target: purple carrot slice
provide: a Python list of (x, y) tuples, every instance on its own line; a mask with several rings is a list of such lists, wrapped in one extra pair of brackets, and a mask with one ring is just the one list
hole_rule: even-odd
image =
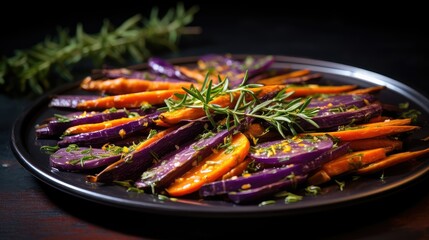
[(82, 102), (89, 100), (93, 100), (98, 98), (101, 96), (95, 95), (59, 95), (53, 97), (48, 105), (49, 107), (68, 108), (76, 108), (77, 105)]
[(140, 188), (144, 188), (152, 186), (162, 187), (168, 184), (177, 177), (183, 174), (195, 165), (198, 161), (203, 159), (211, 154), (213, 149), (219, 144), (223, 142), (225, 137), (232, 133), (232, 128), (229, 130), (223, 130), (208, 138), (203, 138), (197, 141), (192, 140), (192, 141), (186, 144), (175, 151), (167, 155), (152, 167), (143, 173), (140, 180), (135, 183), (136, 187)]
[(319, 131), (336, 128), (337, 127), (354, 123), (361, 123), (366, 121), (376, 116), (379, 116), (382, 112), (382, 106), (377, 103), (373, 103), (366, 106), (353, 110), (342, 112), (338, 112), (327, 115), (316, 116), (311, 119), (319, 126), (317, 127), (309, 123), (304, 120), (298, 121), (301, 128), (306, 131)]
[(152, 57), (148, 59), (148, 64), (151, 70), (156, 73), (165, 75), (168, 77), (178, 79), (182, 81), (192, 81), (190, 82), (196, 81), (184, 75), (171, 64), (165, 60), (157, 57)]
[(51, 155), (50, 156), (50, 163), (53, 168), (64, 171), (79, 171), (99, 168), (110, 164), (115, 162), (120, 159), (121, 154), (111, 152), (101, 149), (97, 148), (83, 147), (78, 147), (72, 148), (68, 147), (66, 148), (61, 148)]
[(133, 135), (133, 133), (144, 130), (154, 125), (154, 119), (158, 117), (159, 113), (157, 112), (145, 116), (136, 120), (117, 126), (97, 131), (90, 132), (86, 133), (82, 133), (70, 136), (65, 136), (62, 140), (58, 141), (58, 146), (65, 147), (71, 144), (76, 144), (80, 146), (95, 146), (102, 145), (107, 142), (114, 140), (123, 139), (128, 136)]
[(295, 136), (284, 139), (265, 142), (257, 145), (253, 147), (249, 156), (257, 162), (267, 166), (278, 167), (284, 166), (290, 164), (304, 164), (332, 148), (334, 142), (329, 137), (323, 136), (315, 138), (310, 136), (301, 136), (303, 137)]
[(83, 124), (98, 123), (110, 120), (117, 119), (129, 116), (131, 114), (137, 114), (143, 116), (154, 112), (157, 110), (154, 108), (144, 110), (140, 109), (131, 109), (127, 110), (123, 109), (112, 111), (99, 112), (97, 113), (78, 114), (71, 116), (67, 115), (61, 119), (57, 119), (49, 121), (46, 126), (42, 129), (36, 129), (36, 136), (39, 138), (47, 138), (62, 135), (65, 130), (70, 127)]
[(307, 175), (298, 175), (278, 181), (274, 183), (268, 184), (260, 187), (242, 191), (238, 192), (229, 192), (227, 196), (233, 202), (237, 204), (251, 203), (252, 202), (259, 201), (265, 198), (283, 190), (290, 190), (295, 189), (307, 179)]
[(203, 131), (206, 122), (202, 121), (194, 121), (181, 126), (176, 126), (174, 130), (162, 138), (156, 141), (139, 151), (132, 152), (124, 157), (123, 160), (111, 168), (107, 171), (103, 171), (96, 176), (97, 182), (109, 183), (116, 180), (132, 180), (134, 181), (140, 178), (141, 174), (154, 164), (160, 158), (174, 150), (176, 146), (179, 146), (195, 138), (197, 135)]
[(234, 191), (240, 191), (248, 189), (256, 188), (279, 181), (291, 175), (301, 175), (306, 174), (319, 168), (325, 163), (341, 156), (347, 153), (349, 149), (349, 143), (344, 143), (327, 151), (318, 157), (303, 164), (292, 164), (279, 168), (267, 168), (257, 172), (224, 180), (221, 180), (205, 184), (200, 188), (199, 193), (201, 197), (205, 197), (225, 194)]

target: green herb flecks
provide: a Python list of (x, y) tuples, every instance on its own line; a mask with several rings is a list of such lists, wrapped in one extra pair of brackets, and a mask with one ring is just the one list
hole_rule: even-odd
[(340, 191), (343, 191), (345, 186), (345, 182), (344, 181), (340, 181), (336, 180), (334, 181), (338, 184)]
[(113, 181), (114, 183), (123, 187), (127, 188), (127, 192), (133, 192), (140, 193), (144, 193), (144, 191), (145, 190), (134, 187), (133, 183), (134, 182), (130, 180), (120, 181), (114, 180), (116, 181)]
[(313, 196), (317, 195), (321, 192), (321, 188), (319, 186), (311, 185), (309, 187), (308, 185), (305, 189), (306, 194), (309, 195), (313, 195)]
[(264, 206), (269, 205), (275, 204), (277, 202), (274, 200), (266, 200), (268, 201), (263, 201), (257, 205), (260, 207)]
[(289, 191), (286, 195), (285, 200), (284, 198), (285, 203), (292, 203), (301, 201), (303, 198), (303, 196), (297, 195), (290, 192)]
[(45, 145), (47, 146), (41, 146), (40, 149), (41, 151), (45, 152), (45, 153), (50, 155), (56, 152), (60, 147), (56, 145), (57, 146), (51, 146)]
[(185, 34), (194, 34), (199, 32), (196, 28), (186, 27), (191, 21), (198, 10), (196, 6), (187, 10), (179, 3), (175, 9), (170, 9), (163, 17), (159, 16), (156, 7), (152, 10), (149, 18), (145, 19), (140, 15), (136, 15), (126, 20), (119, 27), (114, 27), (109, 21), (105, 20), (98, 34), (89, 34), (85, 32), (81, 23), (77, 25), (75, 35), (71, 36), (67, 30), (60, 28), (56, 38), (48, 37), (43, 41), (26, 50), (16, 50), (13, 56), (0, 58), (0, 86), (5, 92), (26, 94), (30, 92), (41, 94), (52, 87), (53, 81), (50, 74), (56, 74), (60, 76), (60, 81), (72, 81), (73, 77), (71, 73), (72, 67), (83, 60), (89, 60), (96, 67), (101, 67), (107, 60), (125, 64), (127, 59), (132, 59), (137, 62), (141, 62), (151, 55), (151, 51), (161, 49), (176, 50), (180, 37)]
[(417, 122), (418, 117), (421, 115), (421, 112), (415, 109), (409, 109), (409, 102), (403, 102), (405, 103), (401, 103), (398, 105), (399, 107), (402, 111), (400, 114), (399, 118), (411, 118), (411, 119), (413, 123)]

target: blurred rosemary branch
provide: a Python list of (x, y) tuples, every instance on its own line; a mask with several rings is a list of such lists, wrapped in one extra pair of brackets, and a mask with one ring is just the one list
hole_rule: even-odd
[(106, 19), (97, 34), (86, 34), (81, 23), (77, 24), (75, 36), (71, 36), (66, 29), (59, 28), (57, 38), (48, 37), (43, 41), (26, 50), (16, 50), (13, 56), (9, 57), (3, 56), (0, 63), (0, 86), (3, 91), (10, 94), (25, 94), (34, 93), (39, 95), (54, 86), (52, 75), (56, 74), (63, 81), (73, 81), (71, 70), (76, 64), (84, 60), (89, 60), (93, 67), (99, 67), (108, 60), (123, 64), (130, 58), (137, 62), (141, 62), (149, 57), (154, 49), (167, 49), (172, 51), (177, 49), (177, 45), (181, 35), (195, 33), (195, 28), (187, 27), (198, 10), (196, 6), (186, 9), (180, 2), (176, 8), (171, 8), (164, 16), (160, 17), (157, 7), (152, 9), (148, 18), (138, 15), (132, 16), (116, 28)]

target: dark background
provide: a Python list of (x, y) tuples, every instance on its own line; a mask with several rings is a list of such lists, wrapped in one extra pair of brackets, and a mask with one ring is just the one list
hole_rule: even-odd
[[(0, 219), (0, 239), (59, 239), (105, 238), (126, 239), (156, 238), (174, 239), (186, 236), (190, 238), (254, 237), (255, 232), (270, 237), (279, 236), (286, 238), (296, 234), (321, 239), (421, 239), (429, 236), (429, 223), (426, 218), (429, 211), (428, 179), (400, 194), (368, 204), (318, 215), (298, 216), (294, 219), (276, 218), (258, 220), (250, 219), (199, 219), (159, 216), (152, 214), (139, 214), (119, 209), (110, 208), (73, 197), (52, 188), (36, 179), (18, 163), (10, 148), (10, 132), (12, 125), (21, 112), (32, 103), (31, 99), (0, 96), (0, 111), (4, 113), (0, 120)], [(186, 9), (196, 4), (201, 8), (191, 25), (201, 27), (202, 33), (196, 36), (183, 38), (178, 52), (165, 52), (160, 55), (167, 58), (215, 53), (288, 55), (330, 61), (354, 66), (375, 72), (405, 83), (429, 97), (427, 74), (429, 67), (428, 26), (424, 7), (406, 2), (398, 4), (365, 3), (361, 1), (349, 1), (341, 3), (330, 3), (322, 0), (316, 4), (305, 1), (281, 1), (266, 0), (253, 3), (221, 1), (185, 1)], [(26, 49), (43, 40), (46, 35), (55, 35), (58, 26), (74, 29), (77, 23), (83, 23), (85, 30), (90, 33), (97, 32), (105, 17), (117, 25), (137, 13), (146, 15), (152, 6), (159, 6), (161, 13), (177, 4), (173, 1), (126, 1), (94, 3), (79, 1), (63, 1), (48, 5), (40, 2), (24, 3), (16, 1), (6, 8), (0, 16), (0, 55), (11, 56), (16, 49)]]
[[(248, 53), (285, 55), (314, 58), (342, 63), (359, 67), (380, 73), (401, 81), (409, 82), (411, 86), (422, 90), (425, 86), (426, 70), (429, 66), (428, 28), (424, 7), (414, 3), (388, 4), (377, 4), (354, 1), (341, 4), (324, 1), (313, 3), (302, 1), (281, 1), (267, 0), (254, 2), (212, 1), (183, 1), (186, 8), (197, 5), (200, 9), (191, 25), (202, 27), (202, 33), (190, 39), (183, 39), (180, 52), (164, 56), (168, 57), (190, 55), (213, 52), (224, 53)], [(35, 3), (25, 4), (25, 8), (19, 3), (12, 3), (18, 6), (11, 8), (12, 17), (1, 15), (2, 36), (0, 40), (1, 55), (10, 56), (15, 49), (25, 49), (42, 40), (46, 35), (55, 36), (57, 27), (69, 28), (72, 34), (78, 22), (83, 23), (85, 32), (94, 33), (98, 31), (104, 19), (109, 19), (115, 26), (137, 13), (147, 16), (152, 6), (158, 6), (161, 13), (176, 5), (176, 1), (134, 1), (127, 0), (112, 4), (106, 3), (90, 6), (84, 1), (63, 2), (56, 5), (46, 5)]]

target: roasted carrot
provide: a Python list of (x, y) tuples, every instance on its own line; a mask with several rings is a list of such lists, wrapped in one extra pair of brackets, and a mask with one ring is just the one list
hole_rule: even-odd
[(322, 170), (326, 172), (330, 177), (336, 176), (354, 170), (358, 169), (364, 166), (369, 164), (380, 160), (386, 157), (386, 152), (384, 148), (378, 148), (348, 153), (342, 156), (331, 161), (326, 163), (322, 166)]
[(388, 120), (392, 119), (391, 118), (386, 116), (379, 115), (374, 117), (370, 119), (369, 119), (367, 123), (375, 123), (382, 122)]
[(331, 178), (324, 170), (320, 170), (318, 171), (312, 175), (308, 177), (307, 181), (308, 185), (319, 185), (330, 181), (331, 179)]
[(252, 160), (251, 158), (246, 158), (245, 160), (237, 165), (225, 174), (222, 176), (222, 180), (231, 178), (237, 176), (241, 175), (246, 169), (249, 164)]
[(123, 118), (106, 121), (98, 123), (86, 124), (84, 124), (73, 126), (65, 130), (64, 135), (69, 135), (82, 133), (96, 131), (116, 126), (124, 124), (138, 119), (143, 117), (139, 117), (127, 118)]
[(359, 125), (351, 129), (340, 131), (327, 132), (323, 132), (307, 133), (307, 134), (315, 136), (323, 135), (327, 134), (335, 137), (343, 141), (350, 141), (354, 140), (370, 138), (388, 136), (408, 132), (419, 129), (419, 126), (412, 126), (408, 125), (402, 126), (374, 126), (372, 127), (360, 126)]
[(373, 163), (361, 168), (356, 171), (357, 174), (368, 174), (377, 172), (384, 169), (398, 164), (404, 162), (421, 157), (429, 153), (429, 148), (428, 148), (416, 151), (410, 151), (393, 154), (389, 156), (388, 156), (380, 161)]
[[(167, 134), (174, 130), (173, 128), (169, 128), (159, 132), (150, 138), (138, 144), (139, 145), (135, 148), (134, 152), (140, 151), (156, 141), (162, 138)], [(98, 176), (104, 174), (109, 171), (116, 168), (116, 167), (124, 162), (125, 162), (125, 158), (123, 156), (121, 159), (109, 165), (104, 169), (102, 171), (95, 175), (90, 175), (86, 177), (89, 182), (98, 182)]]
[(278, 133), (277, 131), (271, 131), (267, 130), (267, 128), (258, 123), (251, 123), (248, 128), (244, 131), (243, 132), (248, 138), (251, 142), (252, 144), (256, 145), (260, 139), (269, 139), (280, 135)]
[(362, 94), (373, 93), (378, 92), (387, 87), (383, 86), (373, 86), (375, 87), (371, 87), (365, 88), (357, 89), (350, 91), (346, 92), (349, 94)]
[[(190, 120), (197, 119), (206, 115), (205, 111), (201, 108), (184, 108), (174, 111), (161, 113), (158, 120), (156, 121), (158, 125), (163, 126), (166, 124), (169, 125), (174, 125), (183, 120)], [(215, 98), (209, 103), (217, 105), (221, 107), (230, 107), (234, 106), (237, 100), (241, 93), (237, 91), (232, 93), (234, 101), (231, 101), (231, 94), (226, 94)], [(260, 98), (268, 94), (272, 94), (279, 91), (285, 87), (282, 85), (273, 85), (271, 86), (266, 86), (258, 88), (254, 88), (250, 89), (256, 94), (258, 98)]]
[(194, 79), (198, 82), (202, 83), (205, 79), (205, 74), (198, 70), (194, 70), (186, 67), (180, 66), (178, 66), (179, 71), (182, 73), (186, 76), (190, 78)]
[(274, 85), (283, 84), (283, 83), (285, 79), (301, 77), (310, 73), (310, 70), (306, 69), (302, 69), (304, 70), (299, 70), (276, 76), (259, 80), (258, 79), (257, 83), (267, 85)]
[(181, 89), (176, 89), (172, 90), (161, 90), (145, 92), (125, 94), (120, 95), (103, 97), (96, 99), (92, 100), (88, 100), (78, 104), (76, 109), (87, 110), (97, 109), (120, 108), (133, 108), (140, 107), (146, 104), (156, 105), (164, 103), (164, 100), (172, 96), (176, 93), (181, 93), (182, 95), (185, 91)]
[(403, 145), (402, 141), (397, 139), (394, 139), (386, 137), (381, 137), (383, 138), (376, 138), (362, 139), (351, 141), (349, 143), (350, 148), (354, 151), (359, 151), (377, 148), (383, 148), (388, 152), (396, 150), (401, 150)]
[(406, 118), (402, 119), (385, 119), (384, 121), (368, 123), (364, 124), (360, 124), (360, 126), (372, 127), (387, 126), (396, 126), (407, 125), (411, 123), (412, 119), (410, 118)]
[(181, 89), (182, 87), (189, 88), (192, 84), (198, 88), (198, 84), (196, 83), (182, 81), (182, 82), (155, 81), (138, 79), (134, 79), (120, 78), (108, 80), (92, 80), (89, 76), (81, 82), (80, 87), (85, 90), (92, 91), (99, 91), (105, 93), (114, 95), (132, 93), (149, 91), (162, 90)]
[(312, 85), (296, 86), (288, 86), (286, 91), (289, 92), (293, 91), (294, 92), (293, 97), (300, 97), (307, 96), (315, 94), (330, 94), (341, 93), (349, 91), (354, 89), (358, 86), (356, 85), (341, 85), (337, 86), (325, 85), (318, 85), (310, 84)]
[(230, 146), (218, 151), (216, 151), (208, 157), (204, 159), (196, 166), (174, 181), (166, 190), (169, 195), (174, 197), (186, 195), (198, 191), (202, 185), (219, 179), (233, 168), (244, 160), (250, 149), (250, 144), (246, 136), (241, 133), (237, 133), (232, 138)]
[[(204, 109), (200, 108), (185, 108), (173, 111), (161, 113), (159, 116), (159, 120), (156, 120), (157, 125), (164, 126), (165, 124), (170, 125), (174, 125), (178, 123), (183, 120), (190, 120), (197, 119), (206, 115)], [(216, 104), (222, 107), (230, 106), (231, 107), (235, 105), (235, 101), (230, 101), (230, 95), (223, 95), (216, 98), (209, 103)], [(240, 94), (239, 92), (234, 92), (234, 99), (237, 99)]]

